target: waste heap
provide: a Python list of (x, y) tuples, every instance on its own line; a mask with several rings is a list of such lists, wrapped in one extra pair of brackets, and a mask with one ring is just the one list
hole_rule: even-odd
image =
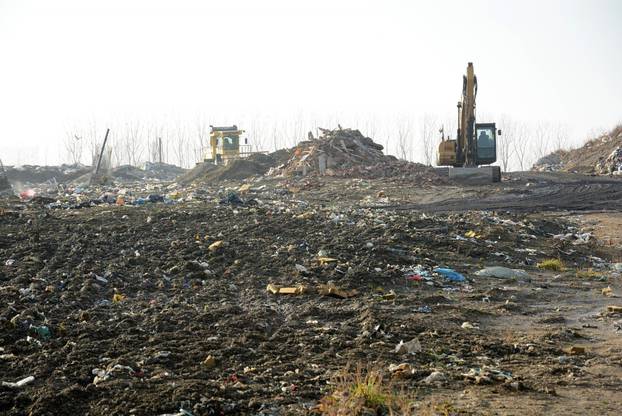
[(392, 156), (384, 155), (383, 146), (366, 137), (358, 130), (337, 128), (333, 130), (321, 129), (321, 137), (315, 138), (309, 132), (309, 139), (301, 142), (293, 149), (291, 158), (285, 163), (270, 169), (266, 175), (273, 176), (306, 176), (310, 175), (371, 178), (405, 176), (437, 176), (432, 169), (420, 164), (399, 160)]
[(551, 171), (574, 172), (586, 174), (598, 174), (602, 175), (617, 174), (622, 174), (622, 123), (610, 131), (586, 142), (583, 146), (575, 149), (565, 150), (557, 150), (541, 158), (533, 165), (532, 170), (537, 171)]
[(596, 173), (603, 174), (611, 174), (622, 175), (622, 147), (616, 147), (607, 158), (598, 162), (596, 166)]
[(566, 152), (559, 150), (547, 155), (542, 157), (536, 161), (532, 168), (533, 171), (544, 172), (550, 172), (562, 170), (563, 166), (562, 156)]

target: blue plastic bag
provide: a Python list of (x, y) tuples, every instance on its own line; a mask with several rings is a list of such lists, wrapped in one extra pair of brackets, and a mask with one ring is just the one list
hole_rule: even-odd
[(461, 274), (457, 272), (452, 269), (446, 268), (437, 268), (433, 270), (433, 271), (443, 276), (447, 279), (453, 282), (462, 282), (466, 280), (466, 278)]

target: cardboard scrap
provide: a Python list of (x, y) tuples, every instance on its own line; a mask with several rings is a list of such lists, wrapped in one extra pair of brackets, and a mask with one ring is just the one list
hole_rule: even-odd
[(318, 294), (325, 296), (329, 296), (342, 299), (349, 298), (356, 296), (359, 292), (355, 289), (349, 290), (344, 290), (339, 288), (332, 283), (327, 284), (318, 286)]
[(223, 243), (222, 239), (211, 244), (208, 248), (209, 251), (215, 251), (222, 247), (224, 243)]
[(294, 294), (296, 295), (304, 293), (306, 291), (306, 287), (303, 285), (298, 285), (294, 287), (283, 287), (273, 284), (268, 284), (266, 290), (273, 294)]

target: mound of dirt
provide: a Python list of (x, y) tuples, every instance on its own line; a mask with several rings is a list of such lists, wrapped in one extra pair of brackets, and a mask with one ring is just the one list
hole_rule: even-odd
[(588, 174), (622, 174), (622, 125), (619, 125), (608, 133), (589, 141), (583, 146), (579, 148), (570, 150), (558, 150), (540, 159), (533, 165), (532, 170), (537, 171), (555, 171), (574, 172)]
[(209, 163), (199, 163), (194, 168), (177, 178), (176, 182), (184, 184), (195, 182), (204, 183), (215, 182), (223, 180), (236, 180), (245, 179), (252, 176), (263, 175), (271, 168), (285, 163), (291, 156), (292, 151), (288, 149), (281, 149), (269, 154), (257, 153), (247, 157), (249, 158), (233, 160), (224, 165), (216, 165)]
[(87, 166), (76, 164), (69, 165), (64, 164), (59, 166), (42, 166), (32, 165), (10, 166), (5, 166), (6, 176), (9, 182), (27, 184), (39, 184), (51, 181), (55, 181), (59, 183), (69, 182), (83, 175), (92, 169)]
[(239, 180), (258, 175), (262, 175), (268, 171), (269, 167), (261, 163), (248, 159), (237, 159), (229, 161), (226, 165), (215, 165), (207, 162), (197, 164), (197, 166), (185, 174), (177, 178), (178, 183), (186, 184), (191, 182), (206, 183), (215, 182), (223, 180)]
[(143, 171), (146, 173), (149, 178), (153, 178), (161, 180), (173, 180), (177, 177), (187, 172), (187, 169), (171, 164), (166, 163), (162, 162), (146, 162), (143, 167)]
[[(110, 180), (114, 182), (140, 182), (149, 180), (162, 181), (172, 181), (187, 170), (172, 164), (163, 163), (156, 163), (146, 162), (143, 168), (130, 165), (122, 165), (114, 168), (107, 172), (99, 172), (106, 180)], [(72, 184), (85, 184), (90, 183), (93, 171), (89, 170), (88, 172), (73, 180)]]

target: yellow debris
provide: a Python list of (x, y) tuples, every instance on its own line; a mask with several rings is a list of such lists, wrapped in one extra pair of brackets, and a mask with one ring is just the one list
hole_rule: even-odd
[(208, 250), (213, 252), (221, 248), (223, 245), (224, 244), (222, 240), (220, 240), (211, 244), (208, 248)]
[(326, 257), (318, 257), (318, 259), (320, 263), (320, 265), (329, 264), (327, 263), (337, 262), (338, 260), (334, 258)]
[(268, 284), (266, 290), (273, 294), (301, 294), (306, 291), (306, 287), (303, 285), (298, 285), (294, 287), (281, 287), (277, 285), (273, 284)]
[(475, 231), (470, 230), (465, 233), (465, 237), (470, 238), (474, 238), (478, 239), (481, 238), (481, 235), (476, 233)]
[(216, 360), (215, 359), (212, 355), (208, 355), (202, 363), (205, 367), (209, 368), (213, 368), (216, 364)]
[(572, 346), (565, 349), (565, 352), (569, 354), (569, 355), (573, 355), (584, 354), (586, 351), (585, 347), (579, 346)]
[(118, 303), (124, 300), (125, 300), (126, 297), (123, 294), (119, 293), (115, 293), (113, 296), (112, 300), (114, 303)]
[(329, 296), (343, 299), (352, 297), (357, 295), (359, 293), (354, 289), (348, 291), (341, 289), (331, 283), (326, 284), (318, 286), (318, 293), (324, 296)]

